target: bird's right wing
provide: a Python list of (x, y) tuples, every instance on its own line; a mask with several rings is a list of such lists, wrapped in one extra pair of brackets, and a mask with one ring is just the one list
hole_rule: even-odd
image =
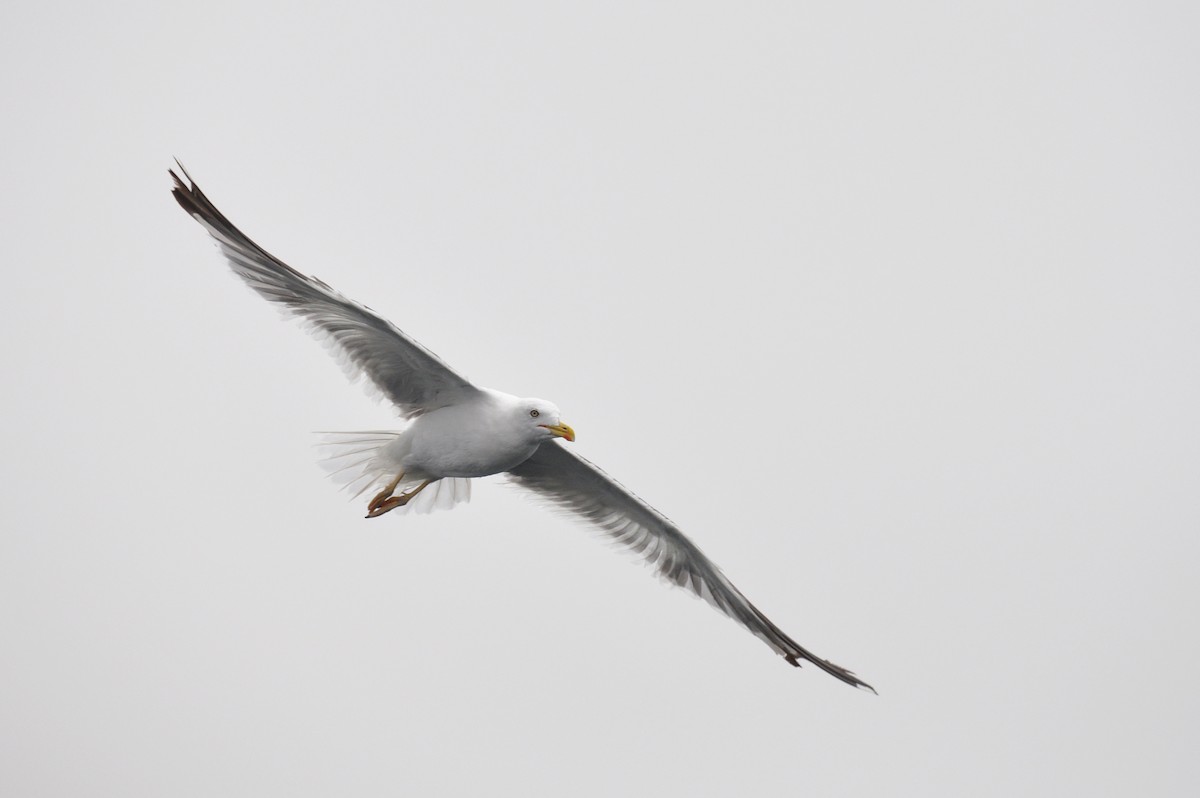
[(665, 580), (691, 591), (750, 631), (793, 665), (799, 667), (799, 660), (807, 660), (831, 675), (855, 687), (875, 691), (848, 670), (813, 655), (781, 631), (738, 590), (713, 562), (668, 519), (590, 462), (555, 442), (542, 443), (533, 456), (509, 472), (510, 481), (531, 491), (551, 504), (589, 523), (629, 550), (638, 554)]
[(402, 417), (411, 418), (427, 411), (455, 403), (479, 390), (446, 364), (440, 358), (373, 311), (349, 299), (316, 278), (303, 275), (265, 251), (240, 231), (214, 206), (180, 165), (185, 181), (172, 170), (174, 199), (212, 235), (233, 271), (260, 295), (300, 318), (313, 333), (328, 343), (352, 380), (364, 374), (384, 396), (396, 405)]

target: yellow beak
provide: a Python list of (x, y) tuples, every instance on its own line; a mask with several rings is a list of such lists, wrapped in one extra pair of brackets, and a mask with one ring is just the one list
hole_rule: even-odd
[(570, 442), (575, 442), (575, 432), (571, 427), (565, 424), (560, 424), (556, 425), (538, 425), (547, 429), (556, 436), (564, 438)]

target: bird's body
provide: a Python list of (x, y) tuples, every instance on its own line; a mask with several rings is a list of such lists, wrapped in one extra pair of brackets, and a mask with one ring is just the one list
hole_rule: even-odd
[(550, 439), (538, 425), (530, 423), (530, 411), (540, 407), (538, 419), (549, 419), (546, 423), (557, 425), (561, 423), (557, 409), (547, 402), (523, 399), (491, 389), (484, 389), (465, 402), (438, 409), (416, 417), (397, 439), (396, 451), (405, 450), (399, 462), (408, 472), (432, 479), (447, 477), (470, 478), (488, 476), (508, 471), (528, 459), (543, 442)]
[(736, 621), (797, 667), (804, 659), (852, 686), (873, 689), (844, 668), (810, 654), (767, 619), (671, 521), (588, 461), (561, 446), (558, 438), (574, 442), (574, 431), (561, 420), (558, 408), (546, 400), (522, 398), (474, 385), (410, 337), (366, 307), (350, 301), (319, 280), (302, 275), (255, 244), (223, 216), (196, 185), (173, 174), (175, 199), (213, 236), (235, 273), (267, 300), (282, 305), (328, 343), (351, 375), (363, 374), (409, 423), (400, 431), (331, 433), (326, 442), (327, 464), (334, 476), (357, 494), (381, 487), (368, 506), (370, 519), (401, 509), (425, 510), (450, 507), (469, 498), (471, 479), (501, 473), (552, 505), (583, 520), (642, 557), (664, 579), (690, 591)]

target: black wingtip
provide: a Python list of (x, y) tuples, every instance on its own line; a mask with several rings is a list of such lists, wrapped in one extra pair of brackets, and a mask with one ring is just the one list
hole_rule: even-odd
[(174, 182), (172, 194), (178, 203), (189, 215), (196, 216), (208, 223), (219, 223), (235, 231), (237, 230), (212, 203), (205, 195), (178, 158), (174, 159), (179, 171), (178, 173), (173, 169), (168, 170)]
[[(870, 685), (857, 678), (854, 673), (831, 662), (813, 657), (806, 660), (816, 665), (821, 669), (843, 682), (853, 687), (878, 695), (877, 691)], [(794, 667), (801, 668), (802, 664), (799, 657), (793, 654), (784, 654), (785, 661)]]
[(814, 659), (813, 662), (820, 668), (836, 678), (851, 686), (865, 691), (869, 691), (873, 694), (878, 695), (877, 691), (869, 684), (859, 679), (854, 673), (826, 660), (822, 660)]
[[(174, 181), (176, 188), (187, 190), (189, 187), (174, 169), (168, 169), (168, 173), (170, 174)], [(187, 171), (178, 158), (174, 158), (175, 164), (181, 174), (187, 178), (188, 183), (194, 183)]]
[(172, 194), (181, 207), (190, 213), (194, 213), (196, 204), (193, 195), (195, 189), (195, 183), (181, 163), (178, 158), (174, 158), (176, 165), (179, 169), (179, 174), (174, 169), (167, 169), (173, 181)]

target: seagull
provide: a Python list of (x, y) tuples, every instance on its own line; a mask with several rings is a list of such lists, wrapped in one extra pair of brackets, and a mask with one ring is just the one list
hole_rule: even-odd
[(395, 407), (407, 424), (399, 431), (336, 433), (326, 442), (329, 470), (357, 494), (379, 488), (367, 505), (367, 518), (375, 519), (393, 511), (445, 509), (470, 498), (470, 480), (498, 473), (560, 510), (588, 524), (643, 559), (664, 581), (690, 591), (745, 628), (796, 668), (805, 660), (846, 684), (875, 693), (874, 689), (847, 669), (815, 656), (790, 638), (747, 599), (722, 572), (673, 522), (589, 461), (559, 443), (577, 437), (553, 403), (537, 398), (521, 398), (475, 385), (426, 348), (365, 305), (350, 300), (317, 278), (303, 275), (253, 242), (227, 219), (204, 194), (177, 160), (180, 175), (169, 169), (174, 182), (172, 194), (182, 208), (208, 231), (235, 274), (266, 300), (281, 306), (326, 344), (353, 379), (362, 378)]

